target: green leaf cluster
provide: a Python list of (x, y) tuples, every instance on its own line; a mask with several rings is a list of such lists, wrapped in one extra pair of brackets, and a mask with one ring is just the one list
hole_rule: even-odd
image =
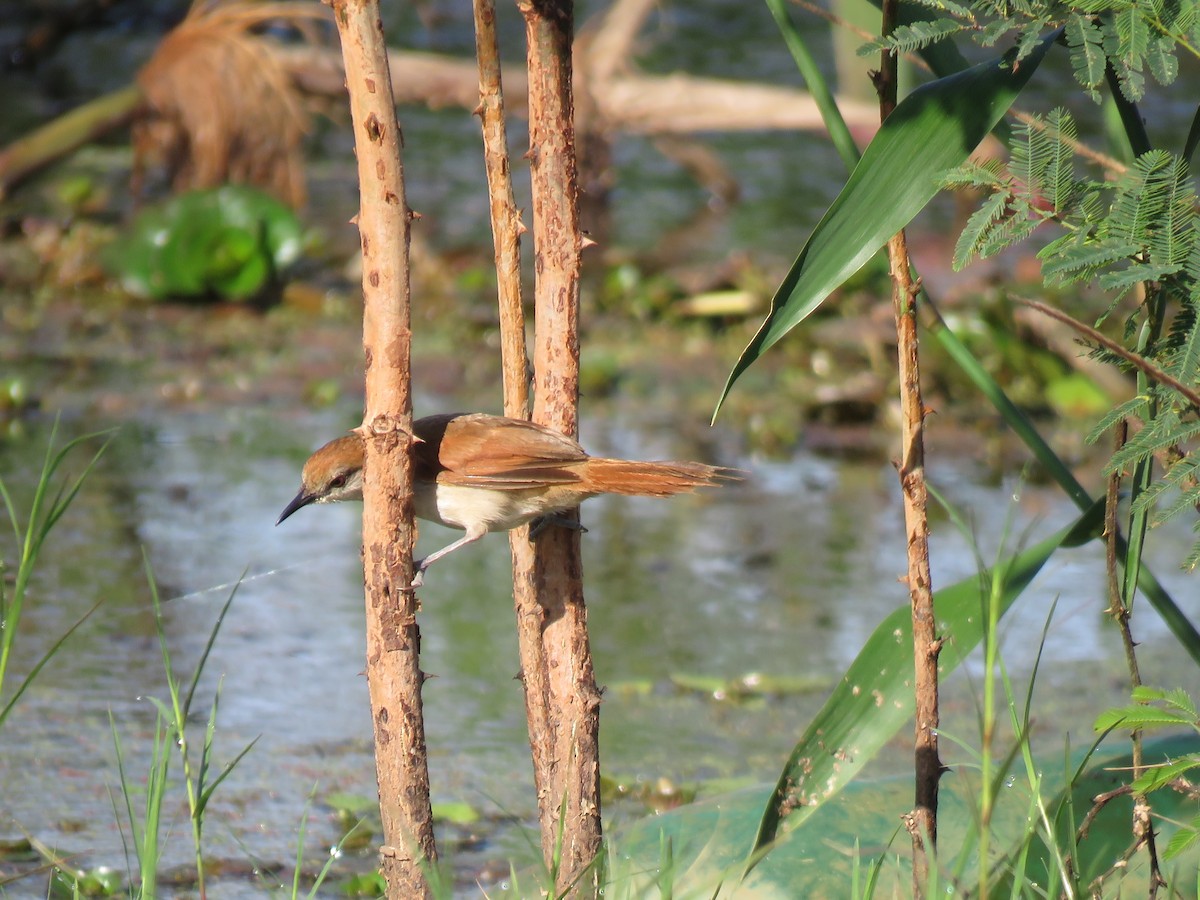
[[(1200, 276), (1200, 245), (1195, 190), (1183, 158), (1160, 149), (1144, 153), (1115, 181), (1107, 182), (1077, 177), (1074, 159), (1076, 128), (1071, 116), (1060, 108), (1044, 118), (1032, 117), (1014, 139), (1009, 166), (994, 161), (965, 164), (945, 176), (946, 186), (984, 189), (990, 193), (966, 225), (956, 247), (954, 265), (960, 270), (975, 257), (990, 257), (1020, 242), (1042, 224), (1054, 222), (1065, 232), (1038, 252), (1046, 282), (1053, 287), (1089, 283), (1114, 293), (1114, 303), (1143, 282), (1160, 282), (1169, 293), (1185, 302), (1188, 324), (1193, 318)], [(1170, 345), (1187, 348), (1188, 361), (1195, 355), (1190, 327), (1173, 331)]]
[(1134, 103), (1145, 95), (1147, 71), (1160, 86), (1172, 85), (1179, 73), (1179, 50), (1195, 55), (1200, 44), (1200, 15), (1193, 0), (1079, 0), (1073, 4), (1040, 0), (977, 0), (969, 5), (947, 0), (916, 0), (929, 16), (900, 25), (886, 36), (876, 38), (859, 49), (860, 55), (869, 55), (886, 49), (899, 53), (917, 53), (961, 34), (984, 46), (994, 46), (1005, 40), (1016, 41), (1020, 61), (1035, 47), (1039, 34), (1063, 27), (1074, 75), (1087, 94), (1098, 103), (1101, 98), (1100, 89), (1109, 66), (1123, 95)]
[(301, 256), (303, 232), (292, 209), (260, 191), (240, 185), (227, 185), (220, 188), (179, 195), (161, 205), (142, 210), (125, 236), (106, 248), (101, 261), (132, 295), (156, 299), (217, 297), (241, 302), (258, 296)]
[[(1098, 717), (1094, 727), (1098, 731), (1121, 729), (1144, 731), (1166, 728), (1190, 728), (1200, 735), (1200, 715), (1190, 695), (1182, 689), (1169, 690), (1140, 685), (1132, 691), (1132, 705), (1107, 710)], [(1134, 793), (1143, 795), (1174, 785), (1186, 786), (1189, 793), (1194, 793), (1189, 775), (1200, 768), (1200, 753), (1190, 752), (1177, 755), (1168, 755), (1161, 764), (1150, 761), (1149, 767), (1133, 781), (1131, 787)], [(1175, 858), (1200, 840), (1200, 815), (1196, 815), (1172, 835), (1163, 851), (1164, 858), (1168, 860)]]
[[(988, 193), (965, 227), (956, 246), (954, 266), (961, 269), (975, 257), (990, 257), (1020, 242), (1041, 225), (1054, 225), (1063, 232), (1039, 251), (1045, 283), (1052, 287), (1095, 286), (1110, 294), (1110, 312), (1134, 290), (1164, 314), (1167, 323), (1161, 335), (1151, 335), (1138, 352), (1153, 369), (1169, 377), (1151, 379), (1146, 388), (1105, 416), (1088, 437), (1093, 441), (1120, 421), (1133, 418), (1143, 424), (1107, 464), (1107, 473), (1127, 471), (1164, 453), (1168, 462), (1164, 477), (1135, 496), (1134, 510), (1149, 513), (1165, 503), (1152, 520), (1159, 524), (1189, 509), (1200, 508), (1200, 479), (1188, 448), (1200, 435), (1200, 410), (1170, 382), (1190, 387), (1200, 382), (1200, 213), (1194, 182), (1183, 157), (1158, 148), (1141, 153), (1116, 180), (1101, 181), (1079, 176), (1074, 163), (1075, 123), (1065, 111), (1057, 110), (1044, 119), (1034, 117), (1015, 135), (1009, 166), (994, 162), (965, 164), (945, 177), (947, 186), (981, 189)], [(1129, 360), (1099, 347), (1094, 354), (1127, 368)], [(1200, 563), (1200, 542), (1184, 562), (1189, 569)], [(1126, 338), (1136, 330), (1133, 316), (1126, 321)]]
[(1065, 111), (1057, 110), (1044, 120), (1035, 118), (1026, 124), (1013, 143), (1011, 161), (1007, 169), (998, 161), (969, 162), (946, 175), (943, 182), (947, 187), (981, 189), (990, 193), (977, 211), (970, 217), (957, 242), (953, 266), (960, 271), (975, 257), (990, 257), (1020, 242), (1045, 222), (1062, 219), (1078, 210), (1093, 210), (1097, 185), (1076, 178), (1072, 145), (1076, 137), (1075, 123)]
[[(1105, 417), (1091, 439), (1121, 420), (1132, 420), (1133, 436), (1110, 462), (1110, 472), (1131, 472), (1132, 511), (1127, 518), (1105, 507), (1119, 523), (1111, 535), (1112, 582), (1125, 610), (1139, 588), (1195, 660), (1200, 660), (1200, 634), (1142, 562), (1149, 505), (1173, 483), (1185, 491), (1164, 513), (1200, 504), (1188, 443), (1200, 436), (1200, 401), (1194, 401), (1200, 366), (1197, 289), (1200, 258), (1195, 191), (1185, 166), (1200, 141), (1200, 112), (1178, 156), (1153, 147), (1135, 102), (1145, 87), (1144, 71), (1164, 85), (1176, 78), (1178, 52), (1196, 55), (1196, 0), (1179, 0), (1170, 10), (1157, 0), (1065, 4), (1056, 0), (983, 0), (967, 5), (955, 0), (910, 0), (897, 13), (898, 27), (872, 47), (920, 53), (939, 77), (907, 97), (890, 113), (831, 207), (821, 219), (774, 296), (770, 312), (730, 375), (725, 394), (743, 372), (836, 292), (867, 258), (926, 205), (939, 183), (981, 189), (986, 197), (959, 242), (955, 265), (1000, 252), (1047, 225), (1063, 232), (1040, 255), (1048, 285), (1102, 287), (1113, 297), (1106, 319), (1125, 297), (1124, 345), (1076, 322), (1097, 344), (1095, 355), (1137, 371), (1136, 395)], [(864, 672), (910, 671), (892, 664), (887, 638), (906, 643), (898, 623), (875, 644), (872, 639), (791, 756), (763, 816), (743, 877), (760, 873), (788, 837), (806, 830), (864, 760), (899, 726), (892, 692), (880, 688), (878, 708), (868, 708)], [(1132, 161), (1127, 168), (1109, 159), (1110, 179), (1080, 175), (1075, 124), (1062, 110), (1030, 121), (1016, 135), (999, 121), (1043, 61), (1056, 53), (1069, 63), (1079, 84), (1096, 100), (1103, 88), (1119, 115)], [(1012, 857), (1011, 895), (1021, 894), (1023, 881), (1040, 894), (1049, 880), (1080, 894), (1089, 880), (1110, 877), (1124, 837), (1096, 849), (1097, 869), (1083, 873), (1074, 854), (1077, 816), (1097, 792), (1085, 794), (1086, 803), (1050, 814), (1039, 795), (1042, 771), (1025, 744), (1021, 750), (1031, 785), (1027, 841)], [(1093, 506), (1087, 490), (932, 307), (930, 331), (1081, 509)], [(984, 46), (1010, 41), (1008, 52), (970, 70), (952, 40), (960, 32)], [(1009, 163), (966, 163), (986, 131), (1010, 144)], [(981, 825), (978, 859), (989, 860), (990, 806), (977, 799)], [(1175, 461), (1162, 487), (1154, 484), (1154, 462), (1164, 454)], [(995, 777), (985, 777), (980, 799), (1004, 796)], [(964, 632), (943, 622), (939, 604), (939, 627), (962, 649)], [(1044, 840), (1048, 867), (1038, 876), (1030, 864)], [(1177, 709), (1154, 714), (1177, 725), (1189, 716)], [(980, 895), (985, 895), (989, 879), (1009, 863), (982, 871)], [(1194, 751), (1195, 742), (1166, 754), (1180, 760)], [(988, 713), (982, 733), (993, 735), (994, 715)], [(1024, 743), (1029, 720), (1013, 723)], [(995, 603), (993, 627), (1005, 604)], [(1195, 880), (1194, 866), (1182, 876)]]

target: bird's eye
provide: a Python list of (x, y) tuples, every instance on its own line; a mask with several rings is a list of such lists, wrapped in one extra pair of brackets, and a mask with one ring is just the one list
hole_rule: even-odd
[(344, 487), (348, 477), (346, 473), (342, 473), (332, 478), (329, 484), (329, 487), (334, 489)]

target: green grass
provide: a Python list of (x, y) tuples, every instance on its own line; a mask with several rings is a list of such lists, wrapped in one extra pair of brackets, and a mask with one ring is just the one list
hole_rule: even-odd
[[(56, 422), (49, 439), (43, 463), (26, 514), (20, 515), (11, 487), (0, 478), (0, 493), (13, 531), (17, 556), (14, 567), (0, 557), (0, 729), (4, 725), (15, 706), (43, 669), (100, 604), (93, 606), (45, 650), (28, 672), (17, 680), (15, 688), (10, 689), (9, 671), (13, 652), (20, 637), (20, 625), (27, 598), (27, 591), (46, 541), (70, 505), (107, 446), (107, 441), (97, 449), (80, 474), (72, 479), (62, 479), (59, 472), (75, 450), (101, 436), (97, 434), (81, 436), (55, 450), (58, 427)], [(10, 570), (12, 581), (8, 588)]]
[(143, 805), (135, 811), (134, 799), (141, 791), (140, 785), (132, 781), (127, 770), (127, 760), (116, 724), (111, 724), (124, 810), (121, 832), (124, 841), (128, 826), (129, 839), (125, 851), (132, 843), (137, 864), (131, 872), (131, 882), (139, 886), (133, 896), (151, 898), (157, 895), (157, 877), (163, 829), (163, 805), (170, 786), (168, 777), (172, 758), (178, 757), (187, 801), (188, 817), (195, 857), (197, 888), (202, 898), (206, 895), (203, 837), (206, 810), (215, 791), (257, 742), (257, 737), (242, 749), (214, 775), (213, 748), (221, 691), (219, 682), (210, 705), (203, 736), (197, 747), (188, 733), (187, 725), (200, 679), (225, 617), (236, 595), (236, 586), (230, 594), (212, 627), (206, 645), (185, 686), (175, 671), (163, 624), (161, 603), (154, 578), (147, 559), (146, 566), (167, 691), (167, 701), (152, 696), (149, 701), (156, 707), (156, 720), (149, 764), (146, 771)]

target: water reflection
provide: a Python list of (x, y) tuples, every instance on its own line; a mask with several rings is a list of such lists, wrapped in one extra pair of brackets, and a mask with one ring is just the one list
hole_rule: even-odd
[[(17, 668), (27, 669), (53, 638), (100, 598), (105, 602), (71, 646), (48, 667), (0, 735), (0, 790), (6, 815), (48, 842), (110, 865), (124, 858), (107, 790), (117, 787), (107, 714), (113, 713), (129, 756), (143, 761), (155, 711), (145, 698), (165, 693), (142, 559), (143, 547), (165, 598), (164, 627), (178, 669), (186, 674), (198, 659), (227, 591), (211, 589), (246, 574), (201, 682), (204, 699), (222, 685), (218, 760), (227, 760), (257, 735), (263, 738), (217, 794), (209, 832), (214, 856), (293, 859), (297, 828), (310, 790), (373, 793), (370, 723), (363, 669), (363, 624), (357, 505), (333, 505), (273, 528), (307, 450), (343, 428), (345, 417), (331, 413), (283, 423), (268, 416), (190, 415), (120, 432), (46, 549), (18, 646)], [(769, 781), (821, 699), (821, 692), (756, 704), (716, 704), (668, 686), (673, 674), (734, 677), (755, 670), (772, 675), (837, 677), (884, 614), (905, 601), (903, 526), (894, 470), (887, 461), (839, 461), (801, 453), (782, 461), (715, 459), (752, 471), (747, 483), (668, 501), (604, 497), (585, 505), (584, 563), (598, 681), (610, 685), (602, 718), (606, 769), (628, 777), (685, 779), (737, 774)], [(504, 536), (490, 536), (432, 572), (422, 592), (426, 710), (435, 799), (464, 799), (486, 810), (529, 816), (533, 806)], [(1058, 598), (1040, 689), (1044, 697), (1069, 684), (1071, 701), (1055, 724), (1085, 735), (1095, 710), (1124, 698), (1116, 637), (1099, 613), (1105, 603), (1096, 547), (1056, 555), (1004, 626), (1007, 662), (1019, 679), (1030, 670), (1049, 603)], [(1008, 479), (992, 483), (964, 460), (949, 471), (939, 462), (945, 494), (970, 516), (980, 554), (991, 561), (1004, 534), (1012, 545), (1037, 539), (1072, 518), (1070, 506), (1038, 487)], [(670, 427), (644, 431), (608, 423), (601, 441), (583, 439), (592, 451), (647, 458), (699, 454), (668, 439)], [(934, 583), (944, 586), (974, 571), (975, 549), (946, 522), (935, 523)], [(49, 430), (39, 426), (25, 441), (0, 447), (0, 467), (23, 505)], [(1148, 668), (1168, 667), (1179, 658), (1158, 620), (1143, 614), (1135, 623)], [(1161, 541), (1155, 567), (1169, 577), (1187, 534)], [(965, 681), (948, 690), (948, 720), (972, 715)], [(310, 830), (310, 853), (321, 855), (331, 841), (332, 824), (321, 818)], [(446, 542), (439, 527), (423, 522), (422, 548)], [(187, 862), (188, 843), (172, 840), (166, 865)], [(649, 692), (621, 689), (634, 681), (650, 682)], [(904, 768), (905, 753), (882, 766)]]

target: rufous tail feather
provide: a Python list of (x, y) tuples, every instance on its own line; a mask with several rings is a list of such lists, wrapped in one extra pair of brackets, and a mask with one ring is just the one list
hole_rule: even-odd
[(639, 496), (664, 497), (691, 491), (697, 488), (715, 485), (723, 481), (736, 480), (738, 476), (735, 470), (692, 462), (644, 462), (597, 458), (592, 458), (587, 461), (585, 481), (590, 491)]

